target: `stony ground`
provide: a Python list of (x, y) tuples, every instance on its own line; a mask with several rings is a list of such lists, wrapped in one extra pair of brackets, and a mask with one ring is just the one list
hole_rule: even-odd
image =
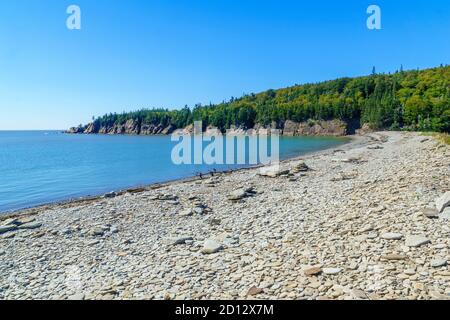
[[(363, 138), (369, 142), (305, 157), (303, 163), (297, 160), (284, 163), (281, 177), (259, 176), (260, 169), (246, 170), (197, 181), (180, 182), (138, 193), (129, 193), (71, 205), (42, 208), (33, 215), (21, 216), (0, 222), (0, 299), (297, 299), (450, 299), (450, 272), (447, 263), (450, 259), (450, 207), (437, 213), (436, 200), (450, 190), (450, 148), (415, 133), (376, 133)], [(437, 203), (442, 207), (447, 206), (442, 197)]]

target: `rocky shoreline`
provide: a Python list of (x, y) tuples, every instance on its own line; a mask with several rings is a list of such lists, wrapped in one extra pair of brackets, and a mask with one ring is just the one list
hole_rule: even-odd
[(32, 209), (0, 219), (0, 299), (312, 299), (450, 299), (450, 281), (450, 147), (415, 133), (380, 132), (370, 134), (338, 149), (330, 150), (283, 162), (281, 173), (252, 168), (207, 178), (174, 182), (121, 193), (112, 193), (100, 198)]
[[(85, 126), (73, 127), (64, 132), (70, 134), (96, 134), (119, 135), (169, 135), (179, 129), (186, 134), (191, 134), (194, 129), (193, 124), (184, 128), (178, 128), (171, 124), (167, 125), (157, 124), (143, 124), (131, 119), (124, 123), (107, 126), (101, 126), (93, 122)], [(273, 123), (269, 126), (264, 126), (257, 124), (252, 128), (255, 133), (267, 135), (271, 129), (279, 129), (284, 136), (345, 136), (349, 133), (348, 124), (341, 120), (335, 119), (336, 120), (321, 121), (311, 120), (307, 122), (298, 123), (290, 120), (280, 123)], [(232, 126), (229, 131), (241, 132), (247, 128)], [(214, 127), (208, 127), (207, 130), (218, 130)]]

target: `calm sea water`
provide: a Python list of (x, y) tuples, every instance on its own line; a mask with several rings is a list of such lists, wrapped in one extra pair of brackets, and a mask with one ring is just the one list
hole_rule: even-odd
[[(53, 131), (0, 132), (0, 213), (48, 203), (92, 195), (98, 195), (115, 190), (194, 176), (200, 172), (205, 173), (214, 169), (223, 170), (236, 168), (238, 166), (174, 165), (171, 160), (171, 152), (175, 144), (166, 136), (115, 136), (93, 135), (68, 135)], [(280, 158), (287, 158), (343, 144), (347, 140), (336, 138), (314, 138), (296, 137), (292, 138), (282, 137), (280, 141)]]

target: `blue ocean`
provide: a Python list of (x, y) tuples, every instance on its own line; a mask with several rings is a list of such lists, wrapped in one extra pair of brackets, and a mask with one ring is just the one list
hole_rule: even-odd
[[(55, 131), (0, 131), (0, 212), (2, 213), (59, 201), (97, 195), (112, 191), (195, 176), (201, 173), (207, 173), (215, 169), (220, 171), (239, 168), (244, 165), (174, 165), (171, 159), (172, 148), (178, 143), (172, 142), (170, 136), (70, 135)], [(342, 138), (320, 137), (280, 137), (280, 158), (284, 159), (340, 145), (348, 141)]]

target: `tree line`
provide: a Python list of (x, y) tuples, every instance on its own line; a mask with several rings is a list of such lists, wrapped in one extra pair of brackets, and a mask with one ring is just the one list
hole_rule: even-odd
[(179, 110), (157, 109), (143, 109), (138, 111), (108, 114), (92, 119), (98, 127), (110, 127), (123, 124), (131, 118), (140, 125), (172, 125), (177, 128), (183, 128), (201, 119), (204, 126), (214, 126), (224, 131), (232, 126), (251, 128), (257, 125), (282, 127), (286, 120), (301, 122), (312, 120), (323, 120), (340, 119), (346, 122), (358, 122), (362, 125), (369, 124), (373, 129), (409, 130), (450, 132), (450, 66), (442, 66), (430, 69), (405, 71), (401, 69), (392, 74), (377, 74), (374, 67), (371, 75), (354, 78), (344, 78), (312, 84), (297, 85), (287, 88), (267, 91), (257, 94), (246, 94), (239, 98), (233, 98), (218, 104), (203, 105), (197, 104), (192, 109), (187, 106)]

